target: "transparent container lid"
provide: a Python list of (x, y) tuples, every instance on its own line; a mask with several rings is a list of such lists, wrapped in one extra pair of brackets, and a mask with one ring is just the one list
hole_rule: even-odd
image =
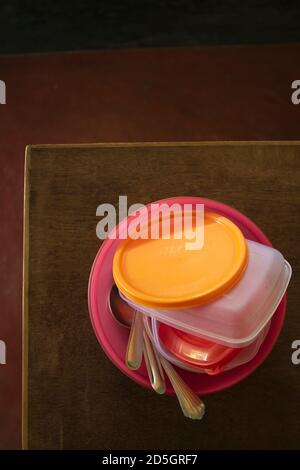
[(292, 272), (291, 267), (278, 250), (247, 239), (249, 258), (248, 265), (241, 280), (228, 292), (212, 302), (196, 307), (179, 310), (170, 310), (148, 307), (137, 304), (120, 294), (132, 307), (144, 314), (189, 333), (232, 347), (242, 348), (253, 342), (267, 324), (276, 310), (287, 288)]

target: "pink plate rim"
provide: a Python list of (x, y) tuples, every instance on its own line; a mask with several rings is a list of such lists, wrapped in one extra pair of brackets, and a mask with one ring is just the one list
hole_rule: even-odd
[[(269, 331), (257, 355), (249, 362), (238, 367), (218, 375), (212, 376), (206, 376), (203, 385), (200, 379), (200, 385), (193, 388), (196, 393), (203, 395), (215, 393), (226, 389), (240, 382), (256, 370), (265, 360), (270, 353), (276, 342), (282, 328), (286, 312), (287, 296), (285, 294), (272, 319)], [(100, 258), (110, 247), (112, 240), (106, 239), (102, 244), (97, 253), (91, 269), (88, 286), (88, 304), (90, 319), (97, 339), (105, 353), (111, 362), (126, 375), (140, 385), (147, 388), (152, 388), (147, 378), (138, 371), (129, 370), (124, 363), (118, 356), (114, 350), (103, 328), (98, 328), (95, 321), (96, 309), (93, 293), (93, 280), (96, 267)], [(268, 246), (272, 246), (271, 242), (257, 225), (245, 215), (237, 210), (221, 202), (205, 198), (189, 196), (183, 196), (181, 197), (173, 197), (160, 200), (153, 202), (166, 203), (171, 204), (175, 202), (182, 204), (187, 203), (195, 204), (197, 203), (207, 205), (209, 210), (213, 210), (224, 215), (246, 229), (252, 234), (252, 239)], [(167, 394), (173, 395), (175, 393), (169, 383), (167, 386)], [(181, 375), (185, 376), (193, 373), (180, 370)], [(146, 206), (149, 207), (151, 203)]]

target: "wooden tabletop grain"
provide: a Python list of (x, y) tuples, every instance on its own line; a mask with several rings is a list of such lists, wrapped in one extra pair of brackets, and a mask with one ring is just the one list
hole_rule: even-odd
[[(299, 448), (300, 422), (300, 367), (291, 363), (291, 342), (300, 338), (299, 305), (299, 284), (300, 142), (212, 143), (67, 146), (34, 146), (27, 149), (25, 197), (24, 276), (24, 445), (32, 449), (68, 448), (155, 449)], [(274, 349), (264, 364), (243, 382), (228, 390), (206, 397), (207, 414), (203, 422), (193, 422), (183, 418), (174, 398), (158, 396), (132, 382), (112, 365), (99, 346), (90, 323), (87, 305), (87, 286), (91, 265), (101, 243), (96, 234), (96, 207), (103, 202), (117, 205), (119, 195), (128, 195), (128, 205), (137, 202), (144, 203), (174, 195), (195, 195), (220, 200), (247, 214), (266, 234), (291, 263), (294, 273), (288, 292), (288, 309), (284, 328)]]

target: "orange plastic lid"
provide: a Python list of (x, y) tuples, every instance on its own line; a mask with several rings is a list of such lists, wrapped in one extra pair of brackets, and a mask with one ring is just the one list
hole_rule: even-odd
[[(128, 238), (121, 242), (116, 251), (113, 262), (113, 273), (114, 279), (119, 289), (124, 295), (135, 303), (155, 308), (178, 309), (196, 306), (212, 300), (228, 291), (241, 277), (246, 267), (248, 259), (247, 245), (244, 236), (236, 225), (225, 217), (214, 213), (204, 212), (204, 242), (202, 248), (194, 250), (187, 249), (187, 240), (184, 236), (180, 239), (176, 239), (174, 224), (170, 224), (170, 239), (136, 239)], [(197, 218), (193, 217), (193, 225)], [(149, 223), (147, 227), (150, 231)]]

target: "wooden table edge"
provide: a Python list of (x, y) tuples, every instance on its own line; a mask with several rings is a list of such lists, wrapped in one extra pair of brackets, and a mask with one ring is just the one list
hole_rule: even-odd
[(120, 148), (124, 147), (127, 148), (156, 147), (181, 147), (214, 146), (222, 146), (226, 145), (230, 146), (239, 145), (245, 146), (254, 145), (267, 145), (271, 146), (282, 145), (300, 145), (300, 140), (226, 140), (210, 140), (208, 141), (156, 141), (122, 142), (106, 142), (92, 143), (70, 144), (36, 144), (27, 146), (28, 154), (31, 148), (34, 150), (52, 148), (81, 148), (85, 149), (92, 148)]
[(28, 307), (29, 259), (29, 176), (31, 156), (31, 147), (27, 146), (25, 150), (24, 182), (24, 194), (23, 217), (23, 278), (22, 301), (22, 381), (22, 449), (28, 449)]

